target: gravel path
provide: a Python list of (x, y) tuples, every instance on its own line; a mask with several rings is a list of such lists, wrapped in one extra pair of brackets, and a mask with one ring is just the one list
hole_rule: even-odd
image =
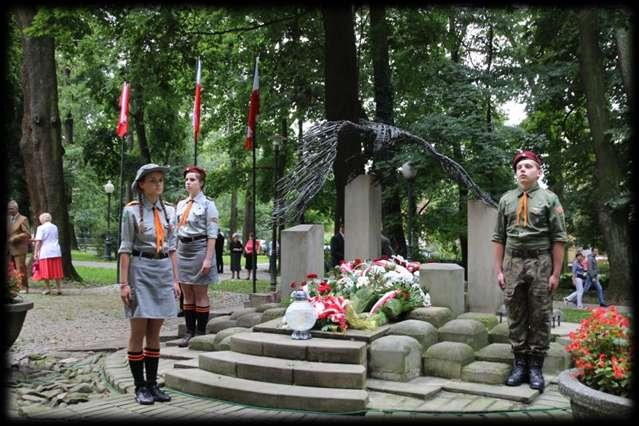
[[(34, 307), (28, 312), (20, 335), (9, 351), (9, 360), (12, 366), (31, 354), (43, 354), (54, 352), (76, 351), (81, 352), (109, 351), (125, 347), (128, 338), (129, 322), (125, 319), (117, 286), (111, 286), (84, 288), (63, 288), (63, 295), (42, 295), (38, 291), (22, 296), (27, 300), (34, 302)], [(249, 300), (247, 294), (215, 292), (211, 293), (211, 305), (213, 309), (229, 306), (240, 305)], [(184, 318), (173, 318), (165, 321), (160, 335), (177, 335), (177, 326)], [(77, 357), (82, 359), (82, 354), (78, 352)]]

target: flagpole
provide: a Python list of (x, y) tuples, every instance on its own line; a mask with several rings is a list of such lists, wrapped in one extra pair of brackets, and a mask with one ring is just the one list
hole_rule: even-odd
[[(123, 205), (124, 189), (124, 159), (126, 138), (130, 136), (128, 132), (128, 114), (129, 92), (128, 82), (125, 79), (120, 101), (120, 115), (116, 131), (120, 139), (121, 146), (120, 149), (120, 174), (119, 178), (120, 182), (120, 196), (118, 213), (119, 211), (117, 245), (119, 247), (121, 243), (121, 230)], [(119, 284), (120, 282), (120, 257), (118, 254), (116, 265), (116, 279)], [(126, 128), (125, 133), (120, 134), (120, 125), (123, 119), (126, 124)], [(125, 95), (125, 87), (126, 89), (126, 98)]]
[[(253, 208), (252, 215), (253, 243), (253, 283), (252, 287), (253, 293), (256, 293), (256, 281), (257, 263), (256, 234), (257, 233), (256, 226), (256, 166), (257, 124), (257, 118), (255, 121), (253, 137), (252, 156), (252, 195)], [(255, 63), (255, 70), (257, 66), (259, 56), (256, 56)]]

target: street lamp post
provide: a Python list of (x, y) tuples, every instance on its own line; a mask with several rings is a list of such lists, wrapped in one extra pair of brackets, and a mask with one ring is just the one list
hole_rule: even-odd
[(408, 202), (408, 235), (407, 256), (407, 260), (412, 260), (413, 256), (414, 243), (413, 236), (413, 222), (416, 209), (414, 193), (414, 181), (417, 173), (415, 168), (412, 165), (410, 161), (404, 163), (401, 167), (397, 169), (403, 176), (406, 180), (407, 184)]
[(104, 258), (107, 260), (112, 260), (111, 255), (111, 244), (112, 244), (110, 232), (110, 224), (111, 202), (111, 195), (114, 191), (114, 186), (109, 179), (108, 182), (103, 186), (104, 190), (107, 194), (108, 201), (107, 214), (107, 231), (105, 241), (105, 249)]
[[(269, 260), (271, 273), (270, 291), (274, 294), (277, 290), (277, 254), (279, 249), (277, 240), (278, 232), (278, 227), (276, 221), (273, 220), (272, 226), (271, 253)], [(275, 135), (272, 140), (273, 142), (274, 170), (273, 177), (274, 175), (273, 194), (273, 209), (276, 210), (278, 199), (277, 182), (279, 178), (279, 151), (280, 143), (284, 140), (285, 136)]]

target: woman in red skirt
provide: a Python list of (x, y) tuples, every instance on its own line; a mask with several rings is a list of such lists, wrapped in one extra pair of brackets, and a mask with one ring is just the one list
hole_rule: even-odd
[(61, 251), (58, 240), (58, 230), (57, 226), (51, 223), (52, 218), (50, 214), (46, 212), (39, 215), (39, 220), (41, 224), (37, 229), (35, 239), (34, 262), (37, 262), (37, 273), (32, 278), (39, 281), (44, 280), (46, 288), (42, 294), (50, 294), (49, 280), (54, 279), (56, 282), (58, 296), (62, 294), (61, 287), (61, 280), (64, 276), (62, 266)]

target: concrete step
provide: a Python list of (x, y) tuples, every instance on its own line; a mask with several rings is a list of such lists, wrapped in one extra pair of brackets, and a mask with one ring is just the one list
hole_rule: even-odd
[(365, 412), (369, 393), (361, 389), (344, 389), (290, 385), (275, 383), (269, 383), (226, 376), (197, 369), (171, 369), (165, 371), (165, 380), (167, 387), (191, 394), (256, 406), (287, 409), (296, 409), (320, 412), (341, 413)]
[(334, 363), (359, 364), (366, 366), (367, 362), (367, 346), (365, 342), (318, 338), (314, 338), (307, 340), (293, 340), (290, 336), (278, 334), (255, 332), (233, 335), (230, 341), (230, 351), (253, 355), (289, 359)]
[(293, 385), (335, 388), (364, 389), (366, 385), (366, 368), (360, 364), (324, 363), (285, 359), (252, 355), (228, 351), (207, 352), (199, 355), (199, 368), (206, 371), (245, 379)]

